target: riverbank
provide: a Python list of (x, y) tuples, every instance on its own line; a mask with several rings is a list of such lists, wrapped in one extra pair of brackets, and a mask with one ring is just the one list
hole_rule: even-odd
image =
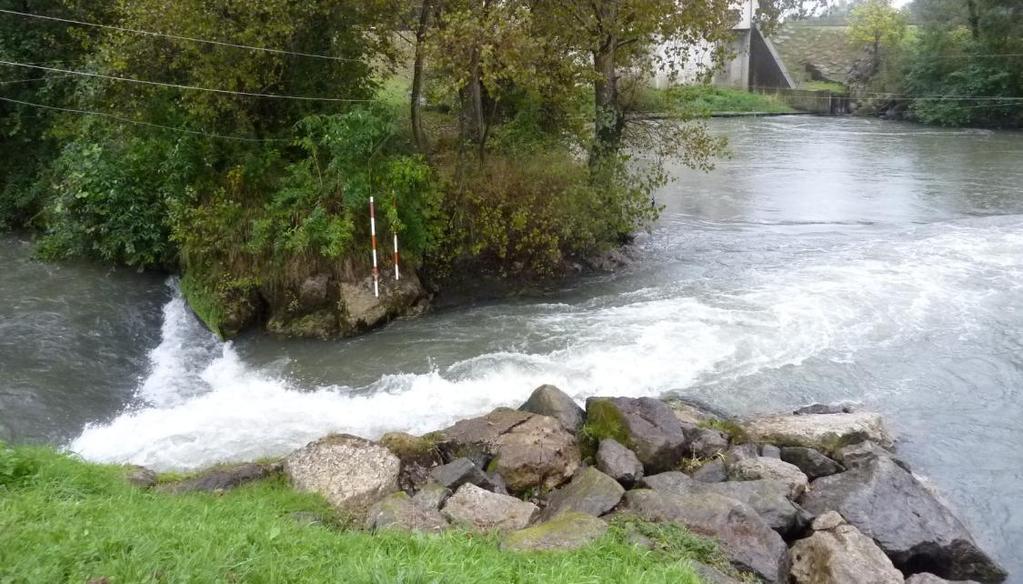
[(350, 435), (329, 435), (278, 460), (221, 466), (188, 476), (159, 475), (141, 467), (94, 466), (47, 450), (0, 449), (0, 511), (0, 574), (15, 581), (48, 582), (59, 580), (114, 582), (236, 579), (240, 581), (327, 580), (342, 577), (351, 582), (442, 581), (685, 582), (793, 581), (798, 583), (921, 582), (919, 573), (932, 572), (952, 579), (1003, 582), (1006, 573), (976, 545), (964, 526), (891, 450), (895, 443), (880, 416), (840, 406), (809, 406), (791, 414), (744, 420), (726, 417), (703, 404), (645, 398), (589, 398), (584, 410), (554, 386), (542, 386), (517, 410), (503, 408), (421, 436), (391, 432), (374, 442)]

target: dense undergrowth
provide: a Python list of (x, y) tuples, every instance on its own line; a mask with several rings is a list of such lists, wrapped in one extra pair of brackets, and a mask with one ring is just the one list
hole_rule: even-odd
[(795, 111), (777, 96), (708, 85), (685, 85), (662, 90), (648, 89), (640, 93), (637, 99), (637, 110), (647, 112), (677, 113), (684, 116), (697, 118), (719, 113), (786, 113)]
[[(721, 560), (713, 545), (675, 526), (616, 521), (603, 539), (577, 552), (511, 553), (499, 550), (499, 537), (455, 531), (433, 536), (391, 532), (371, 534), (346, 525), (318, 496), (293, 492), (282, 479), (270, 479), (219, 495), (202, 494), (172, 495), (138, 489), (124, 481), (124, 467), (91, 465), (47, 449), (7, 448), (0, 445), (0, 582), (7, 584), (45, 584), (103, 581), (111, 584), (173, 582), (344, 582), (356, 584), (474, 582), (553, 582), (570, 584), (633, 582), (699, 584), (689, 561), (717, 562)], [(628, 540), (635, 531), (657, 543), (654, 550), (635, 546)], [(296, 520), (296, 515), (321, 518), (319, 524)]]

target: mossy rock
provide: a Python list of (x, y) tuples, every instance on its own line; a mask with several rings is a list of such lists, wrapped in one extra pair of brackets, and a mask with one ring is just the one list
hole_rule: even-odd
[(608, 529), (607, 523), (595, 517), (582, 513), (566, 512), (544, 523), (508, 534), (501, 545), (503, 549), (515, 551), (562, 551), (579, 549), (604, 536)]
[(430, 461), (441, 462), (440, 451), (438, 446), (444, 438), (440, 432), (435, 432), (421, 436), (416, 436), (401, 432), (393, 432), (386, 434), (379, 439), (379, 443), (387, 448), (403, 462), (417, 462), (422, 463)]
[(611, 438), (632, 451), (634, 446), (625, 420), (618, 408), (608, 400), (600, 398), (593, 398), (587, 401), (587, 408), (586, 421), (580, 433), (580, 447), (583, 458), (592, 458), (596, 453), (600, 440)]

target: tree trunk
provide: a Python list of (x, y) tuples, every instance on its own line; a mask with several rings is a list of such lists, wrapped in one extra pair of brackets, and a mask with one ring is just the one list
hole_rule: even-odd
[(422, 125), (421, 107), (424, 79), (424, 45), (430, 19), (430, 14), (433, 9), (433, 0), (423, 0), (421, 5), (418, 24), (416, 32), (416, 41), (411, 92), (411, 123), (414, 140), (419, 151), (425, 155), (428, 154), (429, 148), (428, 141)]
[(593, 53), (594, 68), (597, 78), (594, 84), (595, 106), (595, 129), (594, 162), (606, 156), (617, 154), (620, 148), (625, 124), (623, 109), (620, 102), (618, 88), (618, 79), (615, 65), (616, 41), (615, 37), (609, 37), (601, 47)]
[(979, 40), (980, 34), (980, 26), (979, 22), (980, 20), (976, 0), (967, 0), (969, 15), (968, 20), (973, 40)]

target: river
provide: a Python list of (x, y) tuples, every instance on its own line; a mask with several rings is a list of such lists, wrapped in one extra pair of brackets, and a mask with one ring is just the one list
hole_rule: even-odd
[(1023, 133), (948, 130), (854, 118), (790, 118), (713, 120), (712, 131), (729, 136), (734, 155), (709, 175), (672, 166), (676, 181), (656, 193), (666, 212), (654, 228), (636, 239), (633, 265), (613, 275), (586, 278), (544, 295), (446, 309), (351, 340), (330, 343), (276, 340), (256, 333), (222, 345), (199, 325), (165, 278), (83, 264), (52, 266), (31, 261), (29, 245), (17, 238), (0, 239), (0, 435), (19, 442), (45, 441), (66, 446), (89, 460), (138, 463), (161, 469), (190, 469), (216, 462), (280, 454), (334, 430), (373, 437), (388, 430), (431, 431), (462, 417), (518, 404), (540, 383), (554, 383), (580, 400), (593, 395), (656, 396), (672, 392), (697, 398), (738, 414), (776, 411), (811, 402), (850, 401), (883, 412), (898, 435), (900, 453), (938, 488), (982, 542), (1018, 579), (1023, 573), (1023, 487)]

